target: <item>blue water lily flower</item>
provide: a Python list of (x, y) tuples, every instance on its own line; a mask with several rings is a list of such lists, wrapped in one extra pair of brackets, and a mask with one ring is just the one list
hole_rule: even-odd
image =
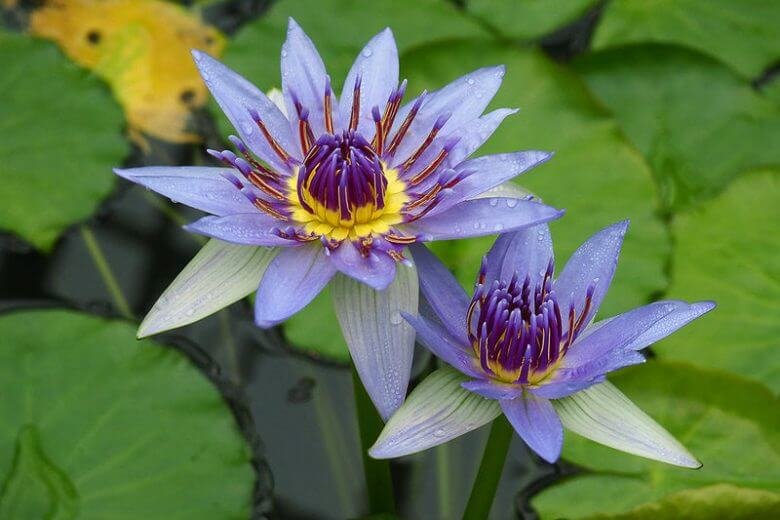
[(224, 167), (153, 167), (117, 170), (116, 174), (211, 215), (186, 226), (189, 231), (213, 238), (160, 299), (141, 325), (139, 335), (144, 336), (193, 322), (256, 290), (255, 320), (261, 328), (280, 323), (307, 305), (335, 276), (333, 294), (340, 321), (355, 364), (379, 411), (386, 417), (404, 398), (412, 358), (413, 332), (398, 316), (398, 310), (417, 312), (416, 273), (404, 250), (413, 243), (497, 233), (558, 218), (562, 212), (509, 190), (499, 190), (486, 199), (484, 193), (551, 157), (547, 152), (528, 151), (469, 158), (514, 109), (500, 109), (482, 115), (502, 82), (504, 67), (487, 67), (471, 73), (434, 92), (424, 93), (404, 105), (407, 81), (399, 82), (397, 48), (388, 28), (369, 41), (348, 73), (341, 96), (335, 94), (324, 65), (311, 40), (292, 19), (281, 53), (282, 100), (278, 104), (242, 77), (203, 52), (192, 53), (204, 81), (239, 135), (229, 137), (235, 150), (209, 151)]
[(370, 452), (373, 457), (386, 458), (413, 453), (441, 443), (489, 422), (502, 412), (529, 447), (550, 463), (560, 458), (564, 427), (600, 443), (634, 454), (685, 467), (699, 467), (699, 462), (678, 442), (604, 378), (610, 371), (645, 361), (640, 351), (715, 307), (713, 302), (659, 301), (598, 322), (591, 323), (611, 283), (628, 221), (609, 226), (588, 239), (572, 256), (560, 274), (555, 279), (552, 243), (547, 225), (501, 235), (483, 261), (471, 300), (444, 266), (426, 249), (414, 249), (413, 255), (420, 274), (421, 287), (432, 314), (429, 319), (405, 314), (424, 346), (461, 373), (448, 368), (436, 372), (418, 386), (389, 422)]

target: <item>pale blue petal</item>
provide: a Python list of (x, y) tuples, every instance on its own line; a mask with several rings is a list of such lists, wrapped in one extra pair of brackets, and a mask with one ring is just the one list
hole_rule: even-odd
[[(482, 68), (459, 78), (439, 90), (428, 94), (412, 124), (406, 137), (395, 153), (396, 164), (402, 162), (418, 148), (422, 141), (429, 133), (437, 119), (444, 114), (452, 114), (439, 132), (439, 136), (443, 137), (481, 116), (501, 85), (505, 70), (504, 66)], [(399, 110), (394, 129), (398, 128), (414, 104), (414, 99)]]
[(487, 399), (515, 399), (523, 395), (523, 390), (521, 386), (502, 383), (494, 380), (484, 379), (477, 379), (463, 382), (461, 386), (470, 391), (478, 394)]
[(570, 369), (577, 369), (596, 361), (617, 351), (624, 351), (635, 346), (643, 344), (642, 337), (646, 334), (650, 337), (656, 336), (654, 331), (666, 330), (662, 321), (668, 317), (677, 322), (675, 317), (681, 314), (688, 315), (691, 305), (685, 302), (668, 300), (652, 303), (632, 310), (609, 319), (595, 330), (574, 341), (561, 363), (561, 368)]
[(324, 99), (327, 77), (325, 66), (313, 42), (291, 17), (288, 23), (287, 38), (282, 47), (281, 58), (281, 67), (282, 87), (287, 113), (293, 125), (293, 134), (297, 134), (297, 112), (293, 99), (293, 93), (303, 107), (309, 110), (309, 119), (316, 138), (324, 131)]
[(345, 80), (339, 104), (341, 116), (341, 124), (346, 127), (349, 121), (353, 103), (355, 82), (359, 77), (361, 82), (360, 101), (360, 108), (358, 124), (358, 131), (370, 141), (375, 131), (375, 125), (371, 112), (374, 107), (378, 107), (382, 113), (390, 95), (398, 86), (399, 74), (398, 53), (392, 31), (386, 28), (370, 40), (358, 55), (352, 67)]
[(229, 181), (221, 175), (233, 171), (226, 168), (202, 167), (173, 167), (152, 166), (126, 169), (113, 169), (116, 174), (130, 181), (141, 185), (169, 198), (174, 201), (219, 216), (237, 213), (247, 213), (256, 212), (257, 208)]
[(624, 348), (635, 350), (640, 350), (666, 337), (687, 324), (715, 308), (715, 302), (707, 301), (676, 306), (670, 313), (647, 329)]
[(532, 450), (548, 462), (553, 463), (559, 458), (563, 442), (563, 430), (561, 422), (552, 404), (549, 400), (535, 396), (526, 392), (519, 398), (499, 401), (503, 412), (518, 434)]
[(394, 458), (415, 453), (446, 442), (486, 424), (500, 415), (501, 411), (496, 400), (485, 399), (478, 395), (464, 389), (460, 386), (466, 377), (450, 367), (438, 369), (421, 382), (411, 393), (407, 400), (389, 420), (376, 442), (369, 450), (370, 457), (381, 459)]
[(466, 320), (470, 299), (453, 275), (424, 244), (414, 244), (409, 248), (411, 252), (418, 270), (420, 282), (420, 288), (426, 300), (449, 333), (456, 338), (466, 338), (467, 334)]
[(222, 110), (234, 126), (243, 141), (257, 156), (280, 172), (290, 172), (289, 168), (274, 151), (250, 115), (250, 110), (256, 110), (270, 133), (280, 145), (284, 149), (293, 157), (300, 160), (300, 150), (296, 145), (296, 139), (292, 133), (289, 121), (274, 103), (262, 92), (244, 78), (207, 54), (200, 51), (192, 51), (196, 65), (204, 81)]
[(385, 290), (393, 280), (396, 272), (396, 261), (382, 251), (371, 250), (367, 256), (363, 256), (351, 241), (345, 239), (338, 248), (331, 252), (330, 258), (338, 270), (342, 273), (366, 284), (377, 290)]
[(337, 317), (356, 370), (366, 390), (383, 419), (387, 420), (404, 401), (410, 376), (414, 347), (414, 329), (402, 319), (402, 313), (416, 313), (419, 293), (417, 275), (414, 267), (400, 264), (394, 281), (383, 291), (377, 291), (366, 285), (346, 276), (340, 275), (335, 278), (331, 290)]
[(549, 152), (535, 151), (523, 151), (519, 152), (507, 153), (483, 156), (465, 161), (454, 169), (459, 173), (465, 172), (465, 178), (449, 190), (447, 194), (431, 213), (433, 215), (441, 212), (464, 200), (471, 199), (514, 178), (547, 161), (553, 155)]
[(481, 369), (472, 349), (457, 338), (452, 337), (447, 331), (440, 328), (435, 324), (423, 318), (404, 313), (403, 318), (415, 329), (419, 342), (442, 360), (468, 376), (479, 378), (484, 377), (484, 373)]
[(461, 202), (448, 210), (439, 214), (425, 217), (411, 224), (404, 225), (409, 232), (420, 235), (423, 241), (454, 239), (501, 233), (554, 220), (562, 216), (564, 211), (533, 201), (502, 197), (477, 199)]
[(252, 213), (228, 215), (223, 217), (213, 216), (204, 217), (183, 227), (187, 231), (238, 244), (258, 246), (301, 246), (304, 242), (282, 238), (276, 231), (285, 223), (256, 210)]
[(518, 109), (501, 108), (484, 115), (468, 123), (453, 131), (448, 137), (457, 136), (460, 138), (447, 156), (447, 163), (454, 166), (460, 163), (481, 147), (501, 124), (505, 118), (518, 112)]
[(336, 269), (325, 254), (325, 248), (318, 242), (299, 247), (282, 249), (270, 264), (260, 283), (255, 303), (255, 321), (259, 327), (267, 328), (282, 322), (303, 308), (316, 297), (336, 273)]
[(617, 264), (620, 251), (629, 222), (626, 220), (607, 227), (593, 235), (574, 252), (559, 275), (554, 285), (562, 314), (567, 315), (572, 301), (578, 316), (583, 309), (588, 286), (595, 285), (590, 308), (583, 323), (588, 324), (595, 315), (611, 283)]
[(493, 280), (503, 280), (508, 283), (516, 271), (521, 282), (529, 274), (533, 286), (541, 282), (550, 261), (553, 257), (553, 246), (548, 224), (541, 224), (509, 233), (502, 234), (497, 239), (487, 255), (486, 283), (489, 285)]

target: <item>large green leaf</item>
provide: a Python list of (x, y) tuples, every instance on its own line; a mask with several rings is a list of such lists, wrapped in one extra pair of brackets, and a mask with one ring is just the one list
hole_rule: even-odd
[(654, 520), (668, 518), (679, 520), (738, 520), (767, 519), (780, 517), (780, 494), (767, 491), (736, 487), (728, 484), (718, 484), (697, 489), (687, 490), (672, 494), (657, 502), (643, 505), (623, 514), (608, 516), (613, 520)]
[(311, 37), (321, 54), (335, 87), (340, 87), (357, 54), (372, 36), (387, 26), (393, 30), (400, 52), (430, 42), (484, 33), (479, 25), (460, 12), (447, 0), (374, 0), (367, 2), (352, 0), (283, 0), (275, 3), (267, 15), (242, 28), (229, 45), (224, 55), (225, 62), (264, 90), (280, 85), (279, 59), (281, 46), (285, 39), (288, 17), (293, 17)]
[[(724, 372), (697, 369), (688, 365), (650, 360), (647, 364), (624, 370), (610, 379), (644, 410), (686, 445), (705, 464), (699, 471), (678, 468), (621, 453), (567, 432), (563, 457), (584, 467), (587, 471), (541, 492), (532, 502), (544, 518), (595, 518), (627, 512), (663, 499), (666, 505), (642, 507), (642, 509), (657, 507), (673, 508), (681, 502), (670, 495), (687, 490), (699, 490), (721, 483), (763, 491), (762, 497), (771, 491), (776, 504), (780, 480), (780, 416), (777, 412), (780, 401), (764, 386)], [(732, 492), (726, 500), (729, 506), (739, 503)], [(724, 502), (719, 492), (706, 500)], [(676, 333), (685, 337), (685, 331)]]
[(780, 221), (780, 169), (772, 171), (759, 171), (740, 177), (721, 195), (699, 210), (678, 216), (673, 223), (673, 233), (676, 245), (673, 258), (670, 297), (692, 300), (706, 298), (718, 302), (717, 310), (691, 325), (688, 333), (672, 336), (658, 347), (657, 352), (664, 358), (684, 360), (694, 364), (728, 370), (765, 383), (776, 392), (780, 392), (780, 256), (780, 236), (776, 230)]
[(705, 56), (679, 48), (649, 45), (603, 51), (584, 58), (577, 67), (600, 100), (613, 111), (626, 133), (647, 158), (659, 180), (663, 197), (667, 204), (676, 208), (713, 196), (741, 171), (758, 166), (780, 164), (780, 148), (776, 144), (776, 137), (780, 131), (780, 107), (757, 92), (723, 65)]
[[(669, 249), (667, 234), (656, 214), (656, 199), (651, 174), (641, 157), (625, 140), (611, 118), (593, 101), (578, 78), (535, 51), (472, 41), (456, 41), (419, 48), (401, 57), (410, 78), (410, 91), (437, 87), (472, 69), (490, 64), (505, 63), (507, 67), (504, 83), (493, 105), (522, 108), (518, 114), (507, 119), (479, 153), (493, 153), (526, 149), (554, 150), (555, 155), (550, 161), (519, 178), (518, 182), (552, 205), (567, 209), (567, 215), (551, 226), (560, 271), (565, 259), (595, 231), (628, 217), (631, 221), (616, 279), (603, 306), (605, 314), (612, 314), (646, 302), (649, 295), (665, 287), (663, 268)], [(494, 237), (454, 242), (436, 246), (437, 251), (465, 286), (473, 285), (481, 256), (486, 253)]]
[(53, 518), (59, 519), (216, 518), (248, 518), (254, 481), (251, 455), (218, 391), (180, 354), (146, 340), (136, 342), (134, 328), (128, 324), (94, 318), (69, 311), (21, 311), (0, 317), (0, 474), (0, 517), (6, 519)]
[(545, 35), (562, 26), (577, 19), (591, 6), (597, 3), (597, 0), (558, 0), (552, 3), (548, 0), (466, 0), (467, 10), (494, 27), (503, 35), (514, 38), (531, 39)]
[(749, 78), (757, 76), (780, 57), (780, 39), (777, 34), (780, 23), (780, 2), (773, 0), (666, 0), (643, 1), (629, 0), (611, 0), (605, 9), (593, 39), (593, 48), (598, 49), (634, 43), (654, 42), (678, 44), (698, 50), (726, 63), (741, 74)]
[(123, 116), (107, 90), (96, 77), (70, 63), (52, 43), (0, 32), (0, 60), (3, 70), (0, 82), (0, 179), (0, 228), (17, 233), (40, 249), (49, 250), (61, 232), (68, 226), (89, 216), (115, 183), (111, 168), (120, 164), (128, 150), (122, 136)]

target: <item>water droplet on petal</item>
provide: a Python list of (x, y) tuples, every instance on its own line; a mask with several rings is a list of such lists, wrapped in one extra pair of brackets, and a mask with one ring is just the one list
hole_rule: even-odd
[(445, 435), (445, 431), (442, 429), (436, 429), (433, 433), (434, 437), (442, 437)]
[(362, 55), (367, 58), (368, 57), (370, 57), (373, 53), (371, 49), (370, 48), (366, 48), (362, 51)]
[(469, 85), (474, 85), (475, 82), (473, 78), (469, 78), (468, 77), (467, 82)]
[(395, 311), (391, 314), (390, 319), (390, 323), (394, 325), (398, 325), (402, 323), (403, 322), (403, 318), (400, 313), (401, 312)]
[(492, 206), (496, 206), (498, 203), (498, 199), (497, 199), (494, 198), (489, 200), (489, 205)]
[(286, 49), (282, 49), (281, 54), (282, 58), (287, 57), (288, 53)]
[(517, 206), (518, 202), (518, 200), (516, 199), (507, 199), (506, 204), (509, 208), (513, 208)]

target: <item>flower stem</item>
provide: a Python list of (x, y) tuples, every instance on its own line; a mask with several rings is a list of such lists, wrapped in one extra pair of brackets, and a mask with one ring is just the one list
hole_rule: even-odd
[(110, 293), (119, 313), (125, 318), (130, 320), (135, 319), (127, 301), (123, 294), (118, 282), (115, 277), (93, 233), (85, 224), (80, 227), (80, 233), (105, 285)]
[(488, 518), (490, 511), (500, 479), (513, 433), (513, 429), (504, 416), (501, 415), (493, 421), (483, 455), (463, 517), (464, 520), (474, 520)]
[(368, 450), (377, 438), (383, 427), (383, 423), (361, 382), (357, 372), (353, 366), (352, 373), (357, 419), (360, 435), (363, 464), (369, 502), (370, 514), (389, 513), (394, 513), (395, 509), (392, 483), (389, 464), (388, 460), (379, 460), (371, 458), (368, 454)]

